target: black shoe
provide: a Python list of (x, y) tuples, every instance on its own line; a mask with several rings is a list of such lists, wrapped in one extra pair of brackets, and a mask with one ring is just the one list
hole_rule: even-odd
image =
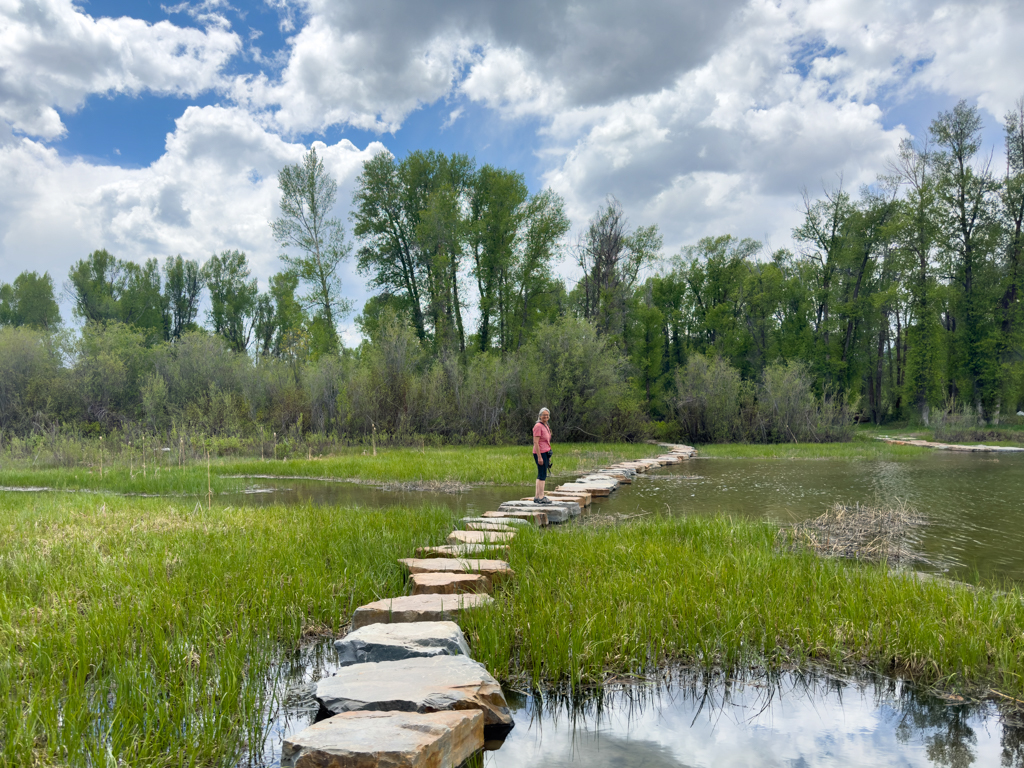
[(535, 500), (536, 503), (543, 504), (552, 504), (552, 503), (551, 499), (545, 496), (539, 500)]
[(533, 500), (533, 503), (538, 504), (542, 504), (543, 502), (542, 500), (535, 497)]

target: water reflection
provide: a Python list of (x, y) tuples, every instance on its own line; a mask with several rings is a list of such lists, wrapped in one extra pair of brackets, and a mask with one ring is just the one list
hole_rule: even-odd
[(490, 768), (543, 766), (601, 768), (644, 766), (669, 768), (707, 766), (957, 766), (1022, 766), (1021, 729), (1000, 723), (994, 705), (949, 704), (898, 681), (883, 679), (844, 680), (822, 675), (785, 674), (768, 680), (678, 679), (652, 690), (632, 688), (606, 693), (596, 705), (568, 708), (564, 702), (529, 700), (516, 713), (517, 726), (500, 751), (486, 754), (485, 765)]
[[(749, 675), (742, 679), (673, 671), (654, 683), (618, 685), (572, 698), (528, 695), (506, 690), (517, 724), (499, 750), (484, 753), (485, 768), (677, 768), (761, 766), (921, 766), (1024, 768), (1024, 729), (1019, 722), (1002, 718), (994, 703), (952, 702), (927, 694), (904, 682), (873, 676), (843, 678), (822, 674)], [(238, 765), (242, 768), (273, 768), (279, 765), (282, 740), (313, 723), (317, 709), (313, 694), (316, 681), (338, 670), (331, 641), (324, 641), (285, 659), (272, 673), (273, 696), (262, 747)]]

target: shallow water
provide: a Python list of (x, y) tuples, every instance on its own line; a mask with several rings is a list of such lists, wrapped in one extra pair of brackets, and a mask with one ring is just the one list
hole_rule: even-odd
[[(842, 679), (826, 674), (789, 674), (750, 677), (740, 680), (677, 673), (653, 682), (609, 686), (602, 695), (587, 692), (573, 700), (537, 697), (506, 690), (517, 725), (499, 749), (484, 753), (485, 768), (676, 768), (762, 766), (799, 766), (803, 768), (842, 766), (1024, 766), (1024, 728), (1012, 721), (1004, 722), (994, 704), (952, 703), (920, 691), (906, 683), (875, 677)], [(280, 704), (272, 712), (264, 752), (241, 765), (265, 768), (278, 767), (282, 740), (313, 722), (317, 708), (312, 696), (313, 682), (337, 670), (332, 644), (326, 641), (305, 651), (279, 669)]]
[[(914, 459), (895, 461), (832, 459), (698, 459), (642, 475), (606, 499), (594, 500), (594, 513), (627, 515), (665, 510), (674, 514), (729, 514), (737, 517), (789, 523), (821, 515), (834, 501), (872, 503), (905, 500), (931, 523), (920, 531), (919, 547), (936, 565), (925, 570), (945, 571), (959, 579), (1024, 579), (1024, 454), (968, 454), (936, 451)], [(479, 486), (464, 493), (388, 492), (366, 485), (317, 481), (260, 479), (254, 482), (263, 493), (230, 494), (220, 497), (233, 504), (310, 503), (378, 507), (399, 504), (417, 505), (424, 502), (445, 506), (460, 514), (474, 514), (495, 509), (503, 501), (530, 495), (532, 487)]]

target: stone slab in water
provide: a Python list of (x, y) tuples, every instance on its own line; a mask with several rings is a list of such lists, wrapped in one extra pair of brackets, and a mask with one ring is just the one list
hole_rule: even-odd
[(555, 503), (539, 505), (531, 501), (522, 501), (516, 500), (503, 502), (499, 505), (498, 512), (510, 514), (516, 511), (538, 511), (539, 506), (547, 516), (549, 523), (563, 523), (571, 516), (577, 515), (581, 512), (577, 503), (568, 503), (561, 504)]
[(416, 549), (416, 556), (422, 558), (429, 558), (433, 557), (442, 558), (489, 557), (494, 558), (507, 558), (511, 549), (507, 545), (501, 544), (447, 544), (433, 547), (420, 547)]
[[(545, 497), (551, 499), (552, 503), (558, 503), (563, 504), (574, 503), (582, 509), (585, 505), (580, 498), (573, 496), (559, 496), (552, 494), (547, 494)], [(523, 497), (521, 501), (532, 503), (532, 497)]]
[(580, 482), (566, 484), (559, 486), (557, 490), (562, 491), (584, 490), (592, 495), (601, 497), (610, 495), (614, 488), (610, 487), (606, 484), (601, 484)]
[(285, 739), (282, 746), (281, 768), (366, 768), (371, 765), (386, 768), (437, 768), (441, 766), (458, 766), (482, 748), (484, 743), (484, 715), (482, 710), (466, 710), (423, 713), (403, 712), (350, 712), (333, 716)]
[(533, 521), (528, 519), (513, 517), (465, 517), (461, 521), (464, 525), (480, 524), (514, 526), (529, 526)]
[(485, 594), (427, 594), (383, 599), (358, 607), (353, 614), (351, 624), (353, 629), (377, 623), (405, 623), (429, 621), (443, 621), (457, 618), (462, 612), (487, 605), (493, 602), (493, 598)]
[(481, 573), (491, 579), (492, 583), (498, 583), (504, 579), (515, 576), (514, 572), (506, 561), (493, 559), (455, 558), (428, 558), (422, 559), (408, 558), (399, 560), (399, 563), (406, 567), (410, 574), (425, 573)]
[(515, 532), (472, 531), (454, 530), (446, 537), (449, 544), (457, 545), (462, 544), (488, 544), (509, 542), (515, 538)]
[(492, 585), (491, 580), (483, 574), (453, 573), (421, 573), (411, 575), (410, 580), (413, 586), (412, 595), (431, 594), (492, 593)]
[(556, 502), (562, 501), (563, 502), (571, 500), (577, 502), (582, 508), (591, 505), (592, 501), (592, 496), (589, 492), (581, 491), (556, 491), (551, 491), (546, 494), (551, 499)]
[(397, 623), (389, 624), (377, 623), (364, 626), (335, 641), (334, 645), (341, 666), (386, 661), (394, 661), (415, 657), (430, 657), (442, 655), (471, 655), (462, 631), (456, 623), (449, 621), (433, 622)]
[(425, 713), (452, 710), (478, 709), (484, 713), (484, 725), (509, 730), (515, 724), (499, 684), (482, 664), (462, 655), (404, 659), (400, 661), (358, 664), (342, 668), (334, 675), (318, 681), (316, 697), (322, 708), (333, 714), (357, 711), (392, 711)]
[[(463, 524), (468, 531), (510, 532), (514, 532), (513, 526), (507, 523), (487, 521), (479, 522), (467, 522), (463, 521)], [(516, 521), (517, 523), (529, 525), (526, 521)]]
[(525, 510), (509, 509), (501, 512), (497, 511), (487, 511), (482, 513), (482, 517), (492, 519), (515, 518), (530, 522), (538, 526), (544, 526), (548, 525), (548, 519), (545, 512), (534, 510)]

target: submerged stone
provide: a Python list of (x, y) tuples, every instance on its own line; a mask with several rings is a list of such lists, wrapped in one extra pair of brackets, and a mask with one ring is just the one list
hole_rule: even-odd
[(507, 730), (513, 726), (513, 719), (500, 686), (482, 664), (462, 655), (359, 664), (345, 667), (334, 675), (318, 682), (315, 696), (323, 709), (332, 714), (357, 711), (393, 711), (426, 713), (439, 711), (475, 709), (483, 711), (485, 725)]
[(357, 608), (353, 614), (351, 623), (353, 630), (372, 624), (381, 623), (385, 624), (451, 620), (455, 618), (464, 611), (488, 605), (493, 602), (493, 598), (484, 594), (426, 594), (382, 599)]
[(464, 544), (490, 544), (508, 542), (515, 538), (515, 532), (471, 531), (456, 530), (451, 532), (447, 538), (448, 543), (453, 545)]
[(377, 623), (364, 626), (335, 641), (334, 645), (341, 666), (356, 664), (399, 660), (416, 657), (430, 657), (444, 655), (471, 655), (463, 633), (456, 623), (448, 621), (436, 622), (396, 623), (389, 624)]
[(413, 595), (430, 594), (487, 593), (492, 593), (492, 585), (490, 579), (485, 575), (477, 573), (420, 573), (411, 575), (410, 580), (413, 586)]
[(405, 712), (351, 712), (339, 714), (317, 723), (284, 740), (281, 759), (281, 768), (435, 768), (460, 765), (484, 746), (484, 716), (482, 710), (467, 710), (423, 713)]
[(507, 545), (487, 543), (483, 544), (449, 544), (431, 547), (418, 547), (415, 554), (420, 558), (459, 558), (485, 556), (492, 557), (508, 557), (510, 550)]
[(482, 516), (489, 519), (502, 519), (513, 518), (522, 520), (538, 526), (544, 526), (548, 525), (548, 518), (545, 512), (541, 511), (522, 509), (508, 509), (503, 511), (488, 511), (483, 513)]
[(546, 514), (549, 523), (561, 523), (566, 521), (572, 516), (579, 514), (580, 508), (575, 502), (561, 504), (557, 503), (545, 504), (537, 504), (531, 501), (527, 502), (516, 500), (503, 502), (499, 505), (498, 512), (509, 514), (515, 511), (535, 511), (539, 508)]

